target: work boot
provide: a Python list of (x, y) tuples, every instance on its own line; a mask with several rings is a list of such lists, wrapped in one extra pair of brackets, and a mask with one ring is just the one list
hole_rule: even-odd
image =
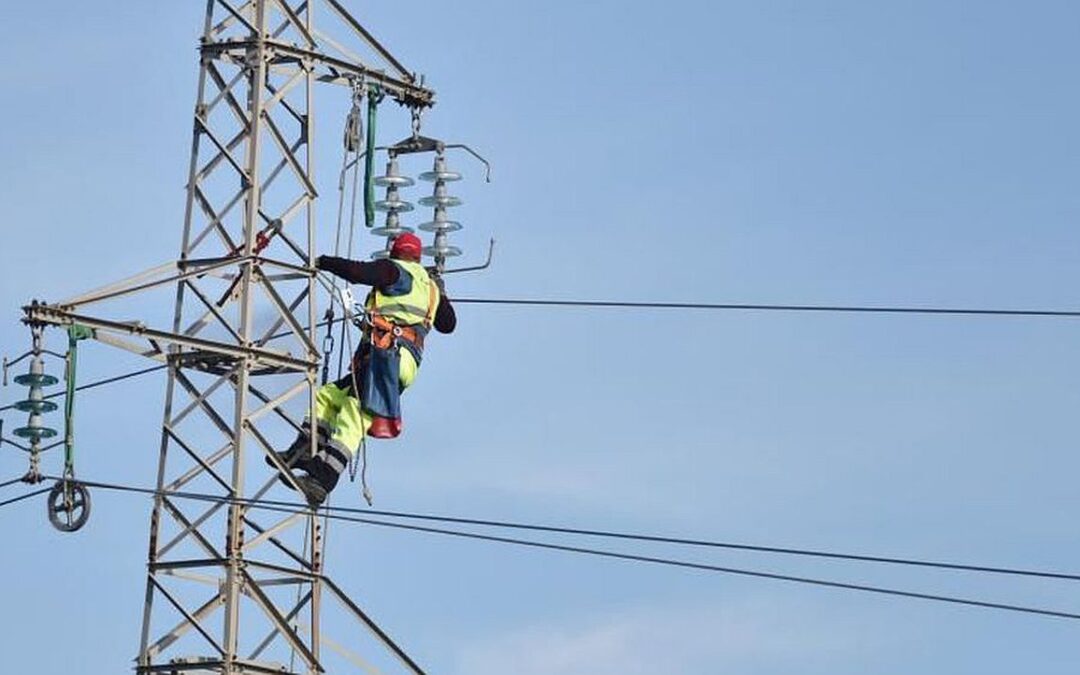
[[(289, 450), (273, 453), (277, 458), (287, 469), (294, 468), (301, 468), (305, 460), (302, 458), (303, 450), (289, 448)], [(274, 463), (269, 454), (264, 455), (264, 460), (269, 467), (277, 469), (278, 465)]]
[[(290, 469), (295, 468), (307, 470), (305, 464), (308, 462), (307, 451), (309, 443), (309, 437), (305, 434), (300, 434), (290, 447), (286, 451), (273, 453), (284, 466)], [(264, 455), (264, 460), (269, 467), (277, 469), (277, 465), (274, 463), (269, 454)]]
[(296, 481), (306, 498), (309, 505), (313, 508), (318, 508), (325, 500), (328, 494), (326, 489), (320, 484), (318, 480), (308, 475), (295, 476)]

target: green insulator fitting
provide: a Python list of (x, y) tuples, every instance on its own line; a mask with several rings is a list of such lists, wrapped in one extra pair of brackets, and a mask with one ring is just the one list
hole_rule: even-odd
[(69, 326), (68, 331), (69, 338), (73, 340), (82, 340), (92, 338), (94, 334), (93, 329), (79, 324), (76, 324)]

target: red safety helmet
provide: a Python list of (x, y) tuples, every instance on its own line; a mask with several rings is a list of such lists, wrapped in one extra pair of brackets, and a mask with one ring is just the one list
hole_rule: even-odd
[(422, 246), (420, 238), (411, 233), (404, 233), (394, 238), (390, 252), (391, 257), (396, 258), (414, 261), (418, 262), (421, 258)]

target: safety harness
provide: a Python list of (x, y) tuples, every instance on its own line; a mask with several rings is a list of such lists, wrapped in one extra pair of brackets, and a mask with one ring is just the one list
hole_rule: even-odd
[[(366, 302), (366, 318), (362, 326), (364, 337), (374, 348), (386, 350), (404, 342), (414, 354), (419, 362), (423, 352), (425, 338), (431, 327), (438, 298), (437, 285), (432, 281), (428, 281), (428, 304), (420, 323), (416, 324), (401, 324), (381, 313), (377, 307), (376, 296), (377, 290), (373, 289)], [(408, 312), (413, 311), (412, 307), (401, 305), (392, 307)], [(412, 274), (403, 267), (400, 267), (401, 273)]]

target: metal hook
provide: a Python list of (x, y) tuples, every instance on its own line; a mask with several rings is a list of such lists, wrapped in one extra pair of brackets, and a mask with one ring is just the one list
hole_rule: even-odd
[(486, 173), (484, 182), (491, 183), (491, 163), (467, 145), (463, 144), (451, 144), (444, 147), (448, 149), (463, 149), (477, 159), (485, 166)]
[(495, 244), (495, 239), (491, 238), (489, 241), (489, 247), (486, 260), (482, 265), (446, 270), (441, 271), (441, 275), (456, 273), (486, 270), (491, 265), (493, 257), (493, 252)]

